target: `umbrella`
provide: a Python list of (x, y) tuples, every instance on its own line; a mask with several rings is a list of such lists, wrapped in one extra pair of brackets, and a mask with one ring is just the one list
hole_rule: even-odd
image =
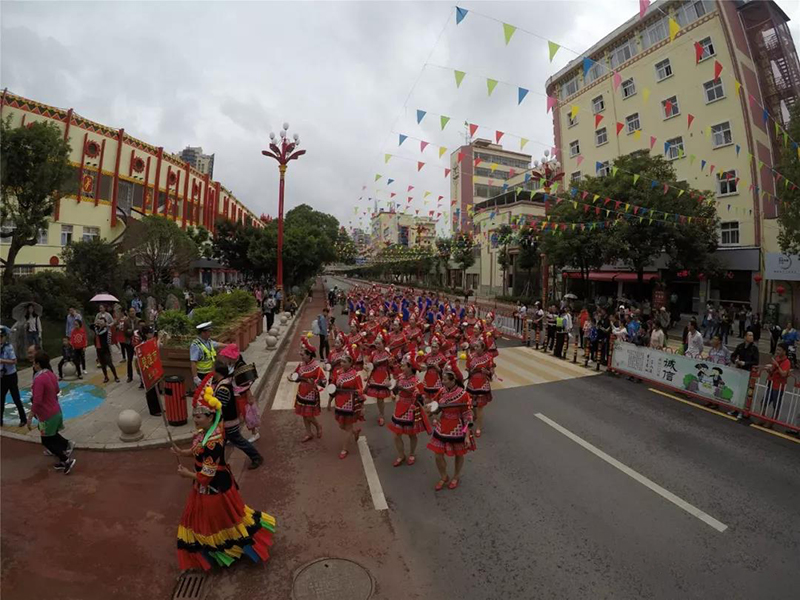
[(575, 299), (579, 298), (574, 294), (570, 293), (568, 293), (563, 296), (565, 300), (566, 299)]
[(12, 313), (12, 318), (16, 321), (23, 321), (25, 318), (26, 310), (28, 305), (33, 305), (37, 315), (41, 316), (43, 312), (42, 306), (38, 303), (31, 301), (26, 301), (19, 304), (13, 308)]
[(119, 300), (114, 296), (110, 294), (106, 293), (100, 293), (91, 298), (90, 302), (119, 302)]

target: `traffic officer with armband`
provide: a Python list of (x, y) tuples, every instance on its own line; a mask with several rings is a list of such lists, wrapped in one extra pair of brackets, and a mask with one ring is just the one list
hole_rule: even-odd
[(190, 357), (193, 380), (195, 387), (200, 386), (204, 379), (214, 371), (214, 366), (218, 350), (226, 346), (211, 339), (211, 331), (212, 321), (202, 323), (196, 327), (198, 332), (198, 336), (192, 343), (190, 347)]

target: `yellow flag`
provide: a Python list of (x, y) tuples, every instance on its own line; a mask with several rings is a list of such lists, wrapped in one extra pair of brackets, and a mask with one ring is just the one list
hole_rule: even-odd
[(742, 85), (738, 80), (735, 80), (735, 86), (736, 94), (739, 95)]
[(491, 163), (490, 168), (491, 172), (493, 172), (497, 169), (498, 165), (497, 163)]
[(647, 103), (650, 95), (650, 91), (649, 88), (644, 88), (643, 91), (643, 99), (645, 103)]
[(571, 118), (574, 119), (578, 115), (579, 109), (579, 105), (572, 105), (571, 108)]
[(525, 138), (521, 138), (520, 141), (520, 150), (523, 150), (525, 146), (529, 141), (529, 140)]
[(642, 130), (638, 129), (634, 132), (634, 138), (638, 140), (641, 138), (641, 131)]
[(446, 147), (440, 147), (439, 150), (439, 158), (440, 158), (446, 153), (447, 149)]
[(680, 30), (680, 25), (673, 18), (669, 18), (669, 27), (670, 41), (673, 41), (677, 34)]

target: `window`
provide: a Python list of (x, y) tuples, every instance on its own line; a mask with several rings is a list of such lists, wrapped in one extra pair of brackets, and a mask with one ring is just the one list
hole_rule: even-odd
[(574, 157), (580, 154), (580, 149), (579, 142), (580, 141), (576, 140), (570, 143), (570, 157)]
[(622, 85), (622, 91), (623, 99), (629, 98), (636, 94), (636, 90), (635, 85), (633, 78), (630, 78), (622, 82), (621, 87)]
[(83, 231), (82, 240), (85, 242), (94, 240), (100, 236), (100, 231), (99, 227), (90, 227), (84, 226)]
[(638, 112), (633, 114), (626, 117), (627, 133), (631, 134), (640, 129), (641, 129)]
[(36, 244), (41, 245), (47, 245), (49, 240), (48, 233), (49, 233), (47, 225), (46, 227), (39, 229), (37, 233), (37, 239)]
[(684, 153), (684, 149), (682, 137), (678, 136), (680, 137), (673, 138), (666, 141), (666, 151), (665, 153), (668, 160), (674, 160), (682, 157)]
[[(8, 234), (12, 233), (15, 229), (15, 225), (11, 223), (8, 223), (0, 227), (0, 231), (4, 234)], [(11, 245), (11, 236), (7, 237), (1, 237), (0, 242), (4, 245)]]
[(732, 143), (732, 135), (729, 122), (725, 122), (711, 127), (713, 147), (716, 148), (728, 145)]
[(573, 78), (567, 81), (562, 85), (561, 92), (561, 98), (563, 99), (577, 92), (579, 88), (579, 83), (577, 74)]
[(605, 127), (600, 129), (595, 132), (595, 138), (596, 146), (602, 145), (608, 142), (607, 131)]
[(66, 246), (72, 242), (73, 234), (73, 226), (69, 225), (61, 225), (61, 245)]
[(725, 96), (721, 78), (719, 79), (706, 82), (703, 85), (705, 95), (707, 104), (718, 100)]
[(664, 119), (668, 119), (675, 116), (679, 115), (680, 111), (676, 95), (666, 99), (661, 102)]
[(592, 108), (594, 115), (603, 111), (605, 107), (604, 102), (604, 97), (601, 95), (592, 100)]
[(739, 223), (735, 221), (733, 222), (722, 222), (720, 225), (720, 245), (739, 245)]
[(665, 59), (655, 64), (656, 76), (656, 80), (659, 82), (673, 75), (673, 73), (670, 61), (669, 59)]
[(572, 173), (571, 172), (570, 181), (579, 181), (581, 178), (581, 171), (576, 171)]
[(572, 127), (578, 123), (578, 116), (576, 115), (573, 117), (571, 110), (567, 112), (568, 126)]
[(652, 47), (668, 37), (667, 18), (663, 18), (648, 27), (642, 35), (642, 40), (643, 48), (646, 49)]
[(12, 269), (15, 276), (29, 276), (34, 274), (34, 267), (31, 265), (24, 265), (20, 266), (16, 266)]
[(693, 22), (706, 14), (707, 11), (704, 0), (698, 0), (682, 4), (678, 9), (676, 15), (676, 20), (682, 28), (683, 27)]
[(736, 169), (717, 173), (718, 189), (718, 196), (723, 196), (737, 194), (738, 192), (738, 179)]
[(715, 51), (711, 37), (707, 37), (702, 39), (699, 43), (703, 50), (700, 60), (700, 62), (710, 57), (715, 56)]
[(603, 161), (599, 166), (596, 173), (597, 177), (604, 177), (610, 174), (611, 171), (609, 161)]
[(610, 60), (611, 68), (614, 69), (618, 67), (636, 54), (636, 43), (634, 39), (629, 39), (622, 45), (611, 51), (610, 56)]
[(593, 64), (591, 68), (586, 72), (585, 79), (585, 84), (588, 84), (598, 79), (602, 75), (603, 71), (603, 67), (602, 62), (592, 60)]

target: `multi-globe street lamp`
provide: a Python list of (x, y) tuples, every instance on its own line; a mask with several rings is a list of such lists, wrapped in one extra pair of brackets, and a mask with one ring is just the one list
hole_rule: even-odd
[[(549, 207), (550, 203), (549, 198), (553, 184), (563, 179), (564, 175), (560, 163), (554, 156), (550, 156), (550, 151), (546, 149), (542, 158), (534, 161), (534, 171), (543, 182), (543, 186), (545, 194), (545, 213), (549, 212)], [(546, 255), (542, 252), (541, 257), (542, 289), (543, 295), (543, 300), (546, 306), (548, 299), (548, 275), (549, 267), (547, 263)]]
[(282, 259), (283, 237), (283, 219), (284, 203), (285, 175), (289, 161), (294, 160), (305, 154), (306, 150), (297, 150), (300, 144), (299, 134), (295, 133), (291, 141), (288, 134), (289, 124), (284, 122), (283, 127), (279, 134), (280, 142), (276, 138), (274, 131), (269, 134), (270, 139), (269, 150), (262, 151), (263, 155), (271, 157), (278, 162), (280, 176), (279, 187), (278, 226), (276, 291), (280, 291), (281, 304), (282, 308), (284, 298), (283, 287), (283, 266)]

